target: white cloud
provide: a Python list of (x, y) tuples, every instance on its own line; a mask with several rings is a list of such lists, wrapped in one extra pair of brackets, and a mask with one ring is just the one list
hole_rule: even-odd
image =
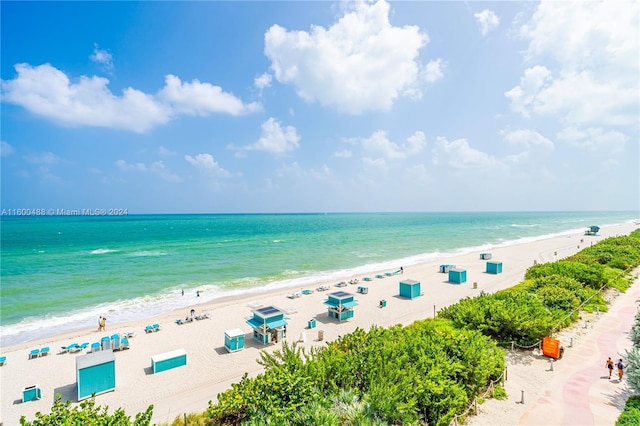
[(418, 131), (409, 137), (404, 144), (398, 144), (390, 140), (386, 132), (381, 130), (377, 130), (369, 138), (354, 138), (344, 140), (349, 143), (361, 145), (366, 153), (382, 155), (385, 159), (402, 159), (406, 158), (410, 155), (414, 155), (420, 153), (426, 145), (426, 138), (423, 132)]
[(157, 151), (159, 155), (164, 156), (172, 156), (176, 155), (176, 152), (172, 151), (167, 148), (163, 146), (160, 146)]
[(507, 143), (517, 146), (523, 147), (527, 149), (538, 149), (544, 151), (555, 151), (555, 146), (553, 142), (537, 132), (529, 129), (518, 129), (520, 130), (506, 131), (502, 132), (503, 138)]
[(231, 176), (229, 172), (221, 167), (212, 155), (207, 153), (198, 154), (194, 157), (189, 155), (184, 156), (185, 160), (194, 166), (213, 174), (220, 177), (226, 177)]
[(172, 183), (181, 182), (182, 180), (179, 176), (170, 172), (165, 166), (163, 161), (158, 161), (154, 162), (147, 166), (143, 163), (129, 163), (122, 159), (115, 162), (115, 163), (118, 168), (123, 171), (130, 171), (147, 172), (152, 173), (160, 177), (164, 180)]
[(14, 153), (15, 151), (12, 146), (8, 143), (4, 141), (0, 141), (0, 156), (5, 157), (10, 155)]
[(353, 154), (350, 150), (342, 150), (334, 152), (333, 157), (336, 158), (350, 158), (354, 155)]
[(246, 150), (264, 151), (279, 155), (285, 154), (298, 148), (300, 139), (295, 127), (291, 126), (282, 127), (280, 123), (271, 117), (261, 125), (261, 135), (258, 141), (244, 148)]
[(41, 164), (52, 165), (60, 163), (61, 159), (58, 156), (51, 152), (39, 152), (31, 154), (24, 156), (25, 160), (33, 164)]
[(254, 79), (254, 84), (257, 88), (261, 90), (263, 89), (271, 86), (272, 78), (271, 74), (267, 73), (263, 73), (263, 74), (259, 76)]
[(97, 43), (94, 45), (94, 49), (93, 53), (90, 57), (91, 60), (102, 65), (107, 71), (112, 71), (114, 67), (113, 62), (113, 56), (106, 50), (100, 49)]
[(67, 75), (49, 64), (34, 66), (27, 64), (17, 64), (15, 68), (18, 74), (14, 80), (2, 80), (2, 101), (19, 105), (31, 112), (63, 125), (76, 126), (90, 126), (120, 129), (142, 133), (167, 122), (180, 114), (205, 115), (212, 113), (224, 113), (236, 115), (252, 112), (259, 109), (261, 105), (254, 103), (246, 104), (231, 94), (224, 92), (220, 87), (194, 80), (190, 83), (182, 83), (178, 77), (171, 75), (166, 76), (166, 85), (155, 95), (145, 93), (130, 87), (123, 90), (122, 96), (115, 96), (108, 88), (108, 79), (95, 76), (91, 77), (83, 76), (76, 82), (71, 82)]
[(487, 36), (488, 32), (498, 27), (500, 22), (498, 16), (492, 11), (488, 9), (484, 9), (483, 11), (475, 13), (474, 16), (480, 28), (482, 36)]
[(545, 84), (551, 77), (551, 71), (543, 66), (537, 65), (524, 71), (524, 75), (520, 80), (520, 84), (509, 91), (505, 92), (505, 96), (511, 100), (511, 108), (515, 111), (521, 113), (524, 117), (529, 117), (528, 111), (536, 99), (537, 95)]
[(574, 127), (569, 127), (564, 129), (557, 134), (558, 139), (571, 145), (577, 147), (591, 151), (597, 151), (609, 153), (614, 152), (621, 152), (629, 138), (629, 137), (620, 132), (613, 130), (606, 130), (600, 127), (591, 127), (584, 130), (580, 130)]
[(433, 83), (444, 76), (443, 70), (446, 64), (443, 60), (439, 58), (439, 59), (429, 61), (422, 71), (422, 78), (429, 83)]
[(226, 113), (232, 115), (239, 115), (255, 111), (259, 109), (260, 105), (256, 103), (251, 103), (246, 105), (232, 94), (224, 92), (219, 86), (215, 86), (209, 83), (203, 83), (196, 79), (190, 83), (186, 82), (184, 83), (177, 77), (173, 75), (167, 75), (165, 79), (165, 86), (158, 94), (158, 98), (167, 104), (171, 106), (174, 113), (178, 113), (203, 116), (213, 113)]
[(435, 164), (443, 165), (457, 169), (493, 169), (503, 165), (496, 158), (473, 148), (469, 145), (466, 139), (458, 139), (450, 142), (444, 137), (438, 137), (435, 142), (435, 146), (433, 150), (433, 160)]
[[(550, 62), (545, 66), (538, 65), (528, 69), (520, 84), (504, 94), (511, 100), (511, 107), (525, 116), (531, 113), (542, 115), (557, 115), (568, 125), (600, 126), (605, 125), (637, 125), (637, 113), (640, 67), (640, 30), (638, 25), (639, 5), (637, 1), (624, 0), (614, 1), (597, 0), (575, 2), (541, 1), (530, 21), (521, 26), (519, 33), (529, 44), (526, 56), (529, 61), (554, 59), (555, 63)], [(526, 73), (541, 68), (548, 70), (545, 78), (533, 85)], [(553, 77), (547, 67), (554, 69)]]
[[(292, 84), (300, 97), (310, 102), (317, 101), (323, 105), (333, 107), (342, 112), (358, 114), (368, 110), (388, 110), (396, 99), (404, 95), (419, 96), (419, 78), (423, 71), (418, 60), (419, 51), (428, 41), (428, 37), (416, 26), (395, 27), (389, 23), (389, 3), (381, 0), (373, 4), (362, 2), (344, 4), (349, 9), (331, 27), (312, 26), (310, 31), (291, 31), (274, 24), (265, 34), (265, 54), (271, 61), (271, 70), (278, 81), (285, 84)], [(439, 65), (431, 64), (425, 75), (432, 79), (438, 76)]]

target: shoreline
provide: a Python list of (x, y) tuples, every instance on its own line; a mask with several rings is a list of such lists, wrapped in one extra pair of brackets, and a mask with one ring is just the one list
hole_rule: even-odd
[[(251, 376), (263, 370), (256, 361), (261, 350), (272, 351), (279, 348), (278, 344), (263, 346), (254, 340), (245, 321), (255, 307), (273, 305), (286, 311), (289, 317), (287, 341), (298, 341), (307, 349), (325, 343), (317, 340), (317, 332), (322, 329), (326, 342), (359, 328), (369, 329), (373, 325), (385, 327), (396, 324), (406, 325), (418, 319), (431, 318), (440, 309), (465, 297), (478, 295), (482, 291), (491, 293), (521, 283), (527, 268), (534, 264), (557, 260), (571, 255), (590, 244), (612, 236), (627, 235), (639, 227), (634, 222), (602, 227), (598, 236), (587, 236), (577, 233), (489, 249), (495, 260), (504, 262), (503, 274), (484, 273), (485, 261), (479, 259), (479, 251), (471, 252), (404, 267), (404, 274), (363, 282), (363, 274), (342, 278), (346, 283), (355, 278), (369, 290), (368, 294), (356, 293), (356, 284), (337, 289), (332, 281), (324, 284), (332, 287), (327, 292), (315, 292), (292, 300), (285, 297), (294, 289), (285, 288), (258, 294), (234, 295), (192, 306), (199, 313), (208, 312), (211, 318), (182, 325), (175, 324), (175, 320), (188, 314), (188, 308), (125, 323), (108, 324), (106, 332), (98, 332), (96, 327), (72, 331), (2, 348), (2, 355), (7, 356), (7, 364), (0, 368), (2, 423), (16, 424), (21, 414), (32, 420), (36, 411), (49, 412), (56, 392), (62, 394), (64, 400), (76, 401), (75, 355), (57, 353), (59, 348), (72, 342), (94, 342), (104, 335), (133, 331), (137, 335), (130, 339), (131, 349), (115, 353), (116, 365), (116, 390), (96, 397), (96, 405), (108, 405), (111, 411), (122, 407), (130, 417), (154, 404), (153, 422), (171, 422), (175, 417), (184, 413), (205, 411), (209, 400), (213, 400), (246, 372)], [(329, 319), (323, 302), (327, 294), (338, 290), (353, 293), (359, 303), (351, 320), (341, 323)], [(187, 365), (158, 374), (149, 374), (150, 356), (184, 347), (188, 355)], [(245, 333), (245, 350), (229, 354), (224, 348), (224, 330), (239, 328)], [(444, 260), (467, 270), (467, 282), (461, 285), (448, 283), (446, 274), (439, 273), (439, 264)], [(398, 282), (401, 278), (421, 281), (423, 296), (413, 300), (398, 298)], [(42, 400), (16, 404), (21, 397), (21, 388), (38, 383), (42, 390)], [(50, 347), (51, 355), (28, 360), (29, 350), (46, 346)], [(144, 326), (159, 322), (162, 331), (145, 335)], [(316, 329), (307, 329), (307, 321), (313, 318), (318, 322)], [(382, 309), (377, 306), (382, 298), (388, 301), (387, 307)], [(377, 271), (367, 275), (372, 277), (385, 271)]]
[[(230, 299), (254, 298), (284, 291), (292, 291), (301, 287), (318, 286), (341, 281), (344, 277), (359, 278), (368, 274), (372, 275), (386, 270), (395, 270), (401, 265), (409, 267), (454, 258), (472, 253), (521, 245), (548, 239), (568, 236), (583, 232), (584, 228), (578, 228), (543, 235), (522, 237), (517, 239), (458, 248), (443, 252), (435, 251), (422, 253), (398, 259), (340, 269), (324, 271), (291, 279), (265, 282), (262, 287), (236, 288), (213, 288), (214, 298), (203, 297), (204, 301), (199, 303), (195, 296), (195, 289), (190, 289), (186, 296), (177, 290), (160, 293), (153, 296), (139, 296), (132, 299), (124, 299), (69, 312), (67, 316), (55, 315), (47, 319), (34, 319), (34, 323), (21, 322), (0, 327), (0, 352), (20, 344), (40, 341), (61, 334), (84, 332), (93, 328), (93, 323), (97, 321), (98, 316), (104, 316), (117, 322), (109, 321), (111, 327), (161, 316), (197, 305), (216, 305)], [(67, 323), (59, 324), (63, 331), (56, 330), (52, 327), (43, 330), (39, 325), (47, 322), (56, 324), (66, 319)], [(635, 220), (606, 225), (602, 228), (635, 224)], [(148, 312), (138, 313), (130, 306), (147, 305)], [(77, 318), (85, 327), (75, 327), (69, 317)], [(175, 306), (167, 310), (160, 308), (164, 302)]]

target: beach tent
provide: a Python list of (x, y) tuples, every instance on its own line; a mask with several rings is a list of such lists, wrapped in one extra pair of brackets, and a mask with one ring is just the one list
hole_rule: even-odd
[(449, 270), (449, 282), (459, 284), (465, 283), (467, 279), (466, 269), (461, 269), (453, 268)]
[(403, 297), (411, 299), (421, 296), (421, 286), (420, 282), (410, 279), (406, 279), (399, 282), (399, 293), (400, 297)]
[(263, 344), (267, 344), (273, 341), (277, 342), (286, 337), (285, 329), (289, 318), (285, 316), (284, 312), (278, 308), (273, 306), (266, 306), (252, 311), (253, 317), (245, 322), (253, 328), (253, 336), (255, 339)]
[(96, 395), (115, 390), (116, 386), (115, 373), (115, 357), (112, 350), (104, 350), (94, 353), (90, 353), (76, 357), (77, 400), (79, 401), (87, 398), (95, 393)]
[(234, 329), (225, 331), (225, 348), (230, 352), (234, 352), (242, 350), (244, 347), (244, 332), (240, 329)]
[(343, 291), (338, 291), (328, 295), (327, 299), (324, 303), (328, 308), (328, 316), (332, 318), (336, 319), (340, 322), (354, 317), (354, 312), (353, 308), (359, 304), (354, 298), (354, 295)]
[(497, 274), (503, 273), (502, 272), (502, 262), (494, 261), (487, 261), (486, 264), (486, 273)]

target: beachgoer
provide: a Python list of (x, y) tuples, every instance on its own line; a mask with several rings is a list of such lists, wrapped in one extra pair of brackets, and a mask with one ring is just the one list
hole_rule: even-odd
[(619, 380), (622, 380), (623, 375), (623, 371), (625, 367), (623, 363), (622, 359), (619, 359), (617, 365)]
[(181, 295), (184, 296), (184, 290), (181, 290)]
[(103, 326), (102, 325), (102, 316), (99, 317), (99, 322), (98, 331), (102, 331)]
[(610, 356), (606, 362), (606, 368), (608, 369), (609, 373), (609, 379), (611, 379), (612, 373), (614, 368), (614, 364), (611, 358)]
[(197, 297), (201, 296), (200, 295), (199, 289), (196, 293)]
[(102, 331), (106, 331), (106, 319), (105, 317), (101, 317), (100, 323), (100, 327)]
[(191, 309), (190, 313), (191, 314), (189, 315), (193, 317), (195, 313), (195, 309)]
[(400, 273), (403, 274), (403, 268), (401, 265), (400, 269)]

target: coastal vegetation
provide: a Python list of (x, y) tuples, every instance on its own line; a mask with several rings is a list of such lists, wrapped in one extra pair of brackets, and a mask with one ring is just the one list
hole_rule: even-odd
[(632, 343), (632, 348), (625, 353), (626, 365), (626, 375), (629, 386), (635, 395), (630, 397), (626, 402), (625, 407), (623, 411), (617, 420), (616, 426), (625, 426), (640, 425), (640, 333), (640, 312), (637, 312), (634, 323), (632, 327), (630, 336)]
[[(282, 348), (271, 353), (261, 352), (259, 362), (266, 370), (252, 379), (246, 375), (212, 402), (204, 413), (176, 418), (173, 425), (305, 425), (312, 424), (335, 425), (447, 425), (466, 411), (472, 402), (487, 389), (495, 390), (495, 396), (504, 396), (504, 389), (499, 386), (505, 366), (503, 345), (536, 346), (542, 338), (578, 320), (580, 311), (607, 311), (607, 301), (602, 292), (610, 287), (624, 292), (631, 283), (630, 270), (640, 264), (640, 231), (636, 230), (628, 236), (608, 238), (566, 259), (530, 267), (523, 282), (509, 289), (462, 300), (440, 311), (437, 318), (417, 321), (407, 326), (398, 325), (387, 328), (373, 327), (369, 330), (358, 329), (322, 347), (316, 347), (308, 351), (294, 343), (283, 342)], [(59, 397), (49, 418), (40, 414), (34, 424), (21, 420), (22, 425), (94, 424), (141, 425), (151, 416), (152, 406), (132, 423), (99, 423), (75, 421), (84, 409), (94, 413), (98, 410), (92, 403), (82, 404), (80, 412), (73, 412), (68, 406), (60, 408)], [(640, 377), (640, 355), (637, 355), (638, 369), (636, 377), (630, 367), (629, 378)], [(637, 400), (629, 401), (629, 410), (639, 411)], [(640, 325), (632, 334), (640, 341)], [(118, 419), (129, 420), (123, 413), (118, 412)]]

